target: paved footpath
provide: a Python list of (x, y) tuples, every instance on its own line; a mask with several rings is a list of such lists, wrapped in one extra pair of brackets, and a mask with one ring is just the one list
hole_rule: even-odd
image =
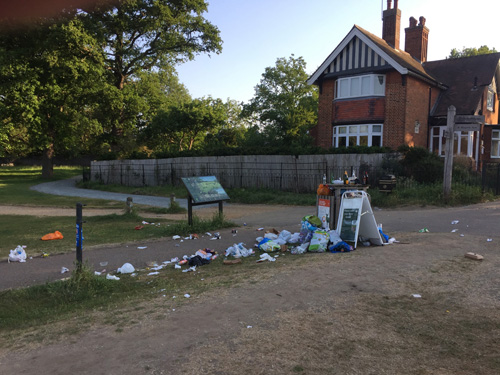
[[(193, 255), (198, 249), (209, 248), (215, 250), (222, 255), (228, 247), (235, 243), (243, 242), (248, 247), (253, 247), (257, 237), (263, 234), (258, 228), (298, 231), (301, 219), (305, 215), (315, 214), (315, 207), (307, 206), (276, 206), (261, 212), (250, 210), (234, 221), (239, 227), (220, 230), (221, 238), (213, 241), (207, 234), (196, 240), (186, 240), (182, 242), (169, 238), (133, 243), (109, 245), (93, 248), (84, 248), (83, 259), (95, 270), (100, 271), (104, 268), (109, 271), (115, 270), (126, 262), (133, 264), (137, 268), (142, 268), (152, 261), (162, 262), (172, 258)], [(433, 233), (450, 233), (452, 229), (458, 229), (463, 235), (476, 235), (500, 241), (500, 201), (455, 208), (429, 208), (379, 209), (373, 208), (376, 221), (382, 224), (385, 233), (396, 238), (399, 232), (418, 232), (419, 229), (426, 228)], [(69, 274), (61, 274), (61, 267), (73, 269), (76, 256), (74, 252), (42, 258), (29, 259), (26, 263), (14, 263), (0, 262), (0, 290), (34, 285), (67, 277)], [(58, 195), (125, 201), (129, 195), (76, 188), (74, 179), (46, 183), (32, 187), (33, 190)], [(133, 195), (134, 203), (167, 208), (170, 202), (169, 198)], [(231, 204), (225, 204), (224, 210), (231, 210)], [(186, 206), (188, 201), (179, 199), (181, 205)], [(108, 262), (107, 266), (101, 267), (100, 262)], [(460, 221), (455, 226), (450, 223), (455, 220)], [(232, 229), (236, 229), (238, 233), (232, 233)]]

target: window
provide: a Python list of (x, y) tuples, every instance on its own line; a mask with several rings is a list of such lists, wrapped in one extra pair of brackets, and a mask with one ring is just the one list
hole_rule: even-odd
[(362, 125), (342, 125), (334, 127), (333, 143), (333, 147), (366, 146), (370, 147), (375, 146), (382, 146), (382, 124), (364, 124)]
[(494, 112), (495, 95), (494, 91), (490, 90), (488, 90), (487, 99), (487, 110)]
[[(454, 155), (464, 155), (469, 157), (473, 157), (474, 147), (474, 141), (478, 137), (474, 137), (474, 133), (479, 133), (472, 131), (458, 131), (454, 133)], [(430, 149), (437, 154), (441, 156), (445, 156), (445, 150), (446, 140), (445, 133), (446, 127), (442, 126), (443, 127), (433, 127), (431, 130)]]
[(500, 130), (493, 130), (492, 133), (492, 139), (491, 154), (491, 158), (500, 158)]
[(357, 76), (338, 79), (336, 83), (335, 98), (338, 99), (371, 96), (385, 96), (385, 75), (365, 75), (363, 76)]

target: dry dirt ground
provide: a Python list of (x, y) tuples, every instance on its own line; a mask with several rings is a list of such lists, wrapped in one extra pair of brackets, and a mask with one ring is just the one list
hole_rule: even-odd
[[(355, 252), (344, 254), (305, 254), (301, 262), (285, 263), (278, 258), (274, 263), (255, 264), (252, 276), (237, 285), (214, 289), (187, 299), (168, 292), (142, 306), (115, 306), (115, 318), (122, 323), (103, 323), (104, 319), (95, 319), (101, 312), (89, 312), (87, 316), (21, 333), (8, 347), (0, 344), (0, 374), (316, 374), (429, 374), (448, 375), (500, 373), (500, 255), (498, 234), (489, 241), (482, 235), (461, 236), (457, 233), (390, 233), (402, 243), (379, 247), (359, 247)], [(463, 257), (469, 251), (481, 253), (485, 260), (477, 261)], [(210, 285), (201, 268), (185, 277), (198, 277)]]

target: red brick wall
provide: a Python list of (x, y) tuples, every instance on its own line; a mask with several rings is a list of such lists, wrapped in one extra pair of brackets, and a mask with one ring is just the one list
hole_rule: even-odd
[(329, 148), (332, 147), (332, 139), (333, 135), (332, 124), (333, 104), (334, 94), (334, 86), (335, 80), (323, 81), (321, 93), (319, 96), (318, 113), (318, 125), (311, 130), (311, 134), (315, 140), (315, 145), (325, 148)]
[(342, 124), (356, 122), (364, 122), (383, 123), (385, 116), (385, 100), (382, 96), (381, 98), (358, 99), (352, 100), (344, 100), (335, 102), (334, 105), (333, 122), (336, 124)]
[(403, 86), (401, 75), (396, 71), (386, 73), (386, 93), (385, 100), (386, 114), (383, 131), (383, 145), (395, 149), (404, 143), (405, 136), (404, 125), (404, 120), (406, 105), (406, 86)]
[[(434, 88), (430, 93), (429, 88), (430, 86), (426, 83), (413, 77), (409, 76), (407, 80), (407, 103), (405, 117), (405, 144), (411, 146), (428, 147), (428, 133), (429, 95), (432, 95), (431, 100), (431, 109), (437, 97), (438, 89)], [(415, 134), (415, 124), (418, 120), (420, 124), (419, 132)]]

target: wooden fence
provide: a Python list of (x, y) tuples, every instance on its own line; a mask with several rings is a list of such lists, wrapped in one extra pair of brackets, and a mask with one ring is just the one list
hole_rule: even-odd
[(285, 191), (306, 192), (314, 192), (322, 181), (325, 174), (329, 182), (332, 177), (340, 178), (346, 170), (351, 177), (353, 171), (358, 177), (366, 171), (375, 171), (380, 169), (384, 154), (336, 154), (332, 155), (274, 155), (207, 157), (178, 158), (147, 160), (131, 160), (95, 161), (91, 162), (90, 180), (108, 184), (116, 184), (133, 186), (181, 185), (181, 177), (204, 176), (216, 176), (224, 188), (247, 188), (251, 187), (277, 189)]

